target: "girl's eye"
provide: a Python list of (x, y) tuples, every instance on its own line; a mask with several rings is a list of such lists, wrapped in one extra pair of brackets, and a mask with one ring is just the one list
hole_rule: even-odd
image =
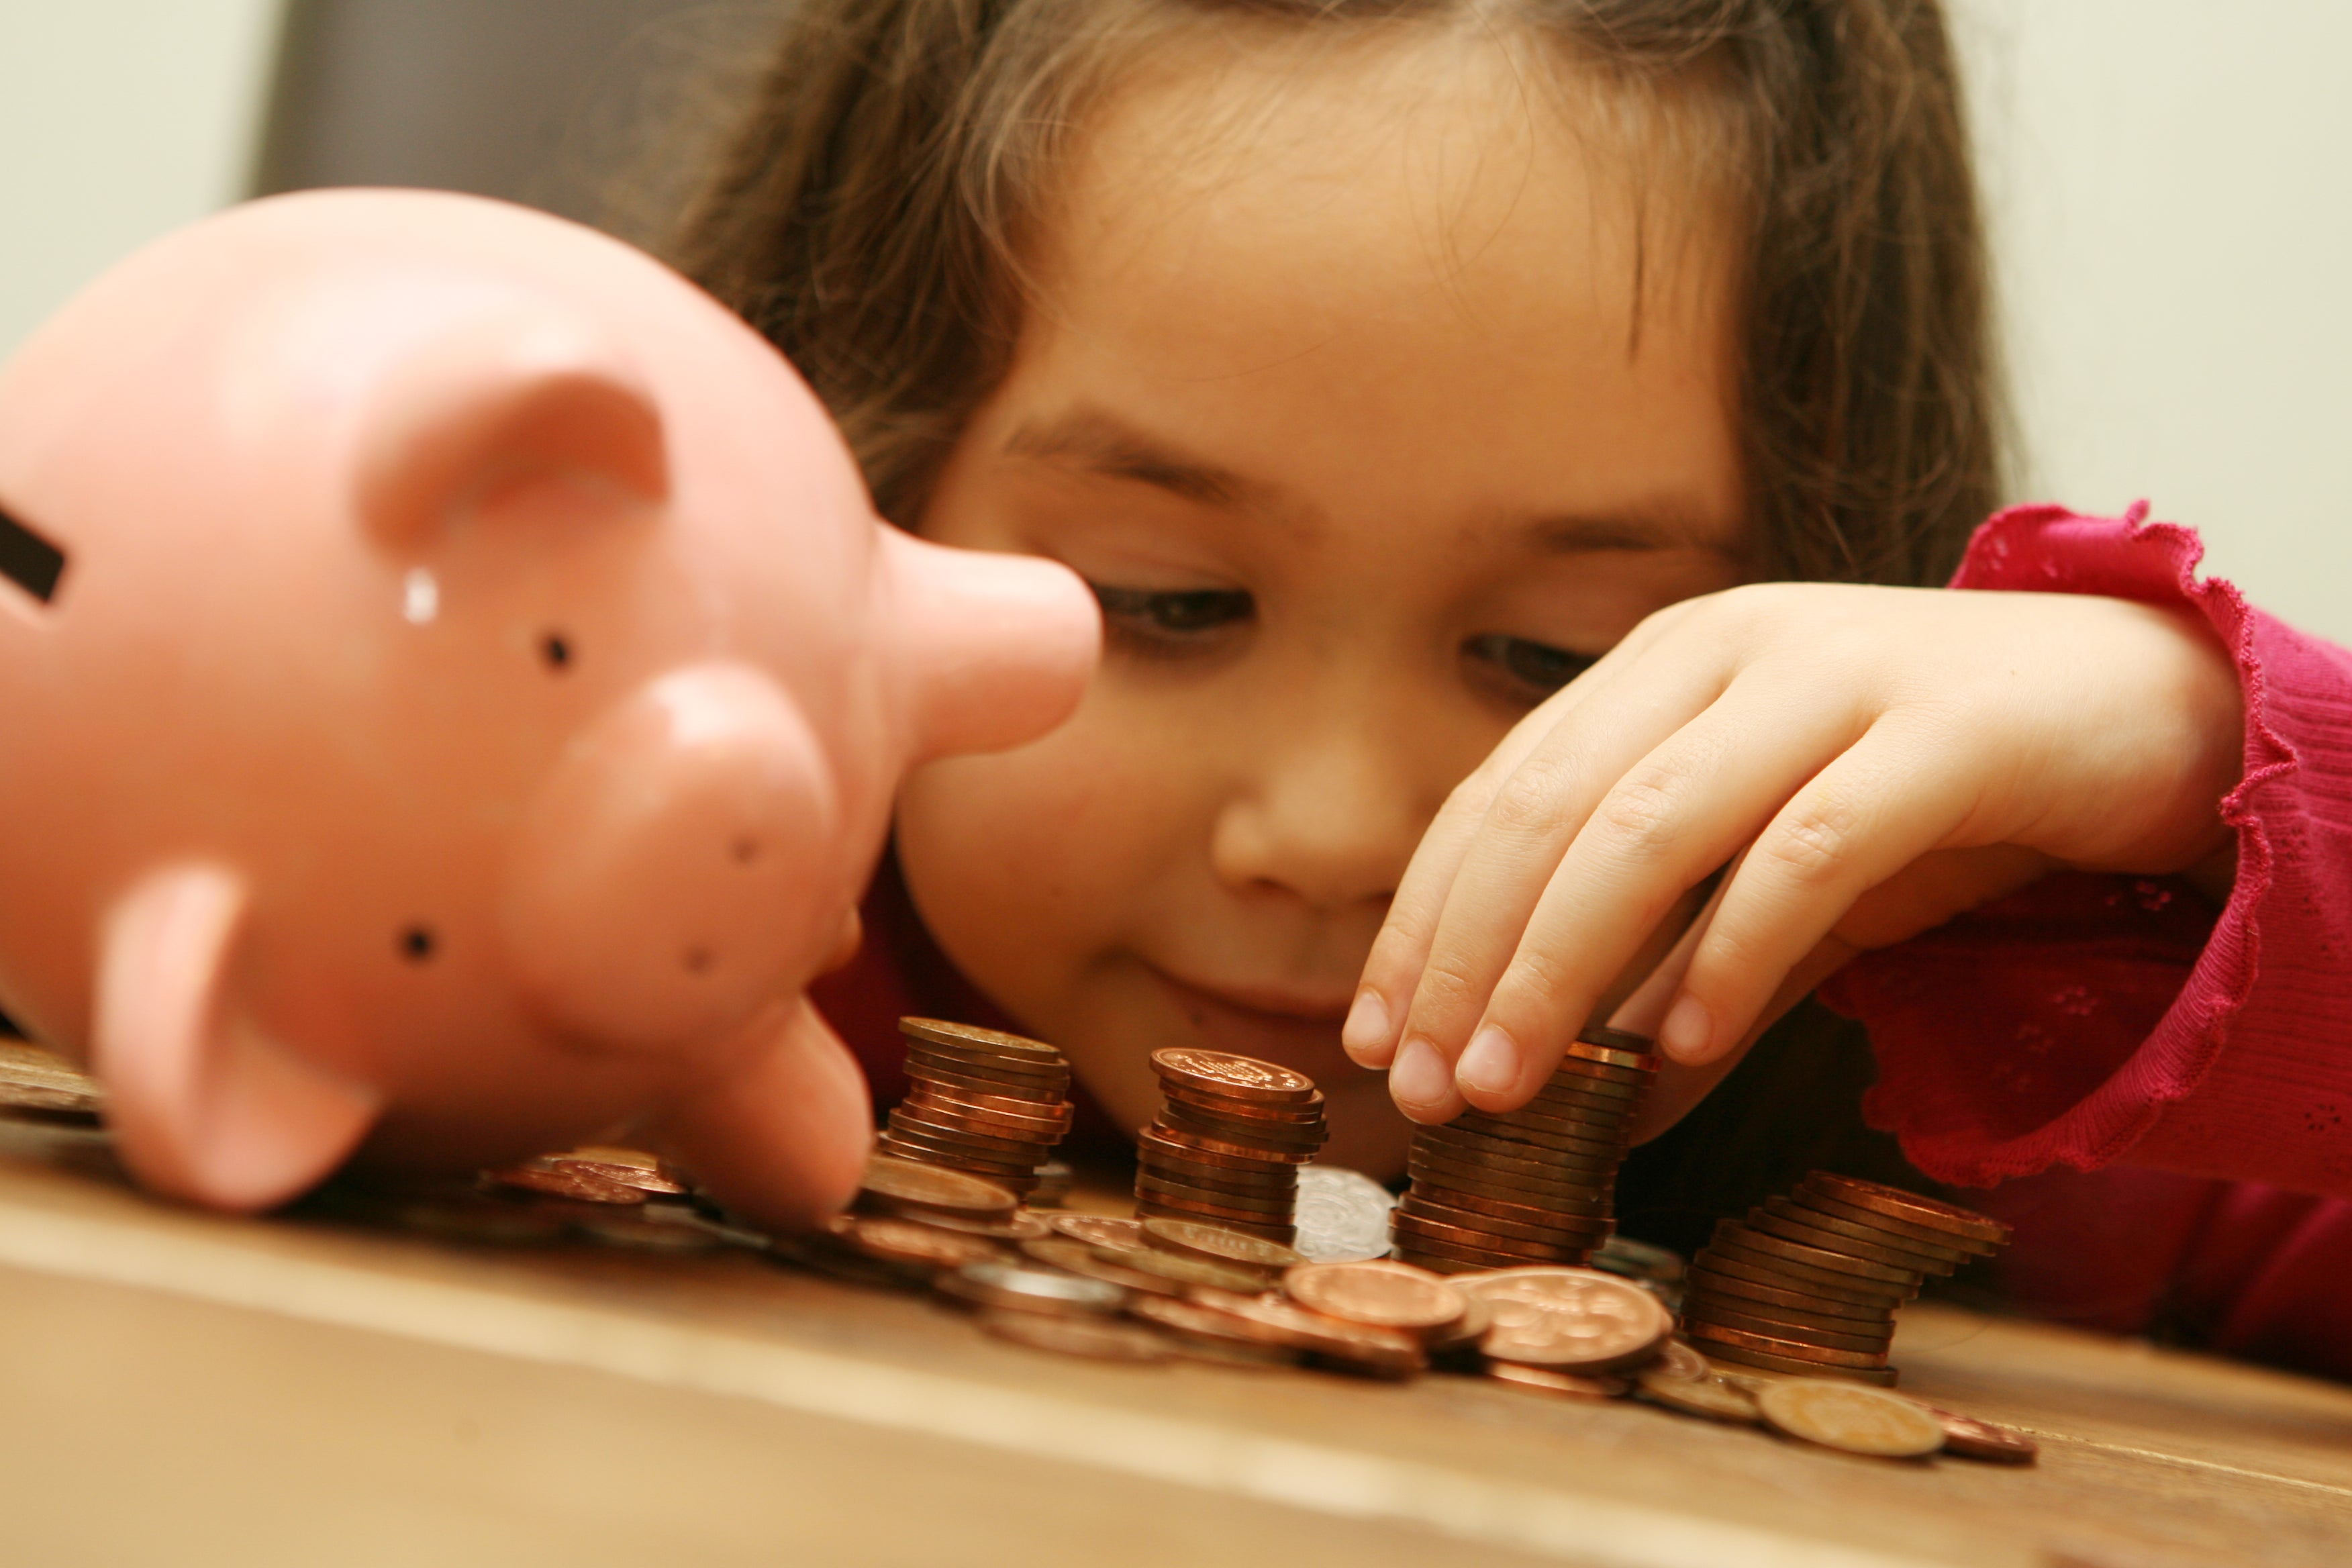
[(1500, 635), (1485, 635), (1469, 639), (1463, 649), (1466, 657), (1518, 696), (1537, 702), (1561, 689), (1597, 662), (1597, 656), (1579, 654), (1526, 639)]
[(1171, 651), (1208, 639), (1217, 632), (1249, 621), (1255, 615), (1254, 598), (1246, 591), (1224, 589), (1173, 590), (1134, 589), (1090, 584), (1102, 609), (1108, 631), (1129, 643)]

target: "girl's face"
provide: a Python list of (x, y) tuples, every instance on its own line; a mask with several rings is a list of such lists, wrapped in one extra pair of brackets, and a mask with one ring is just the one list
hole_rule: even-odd
[(1148, 1121), (1159, 1104), (1150, 1053), (1177, 1044), (1237, 1051), (1303, 1069), (1328, 1092), (1334, 1162), (1387, 1175), (1401, 1168), (1410, 1125), (1339, 1047), (1339, 1029), (1392, 890), (1441, 801), (1528, 710), (1660, 606), (1735, 583), (1743, 540), (1729, 256), (1691, 180), (1654, 180), (1648, 198), (1673, 219), (1636, 222), (1635, 138), (1580, 134), (1555, 94), (1559, 74), (1495, 39), (1388, 39), (1317, 55), (1224, 49), (1127, 93), (1094, 122), (1036, 251), (1041, 287), (1005, 379), (962, 432), (919, 524), (937, 542), (1055, 557), (1098, 586), (1109, 631), (1104, 664), (1077, 717), (1048, 739), (1012, 752), (934, 763), (910, 779), (898, 805), (898, 852), (921, 917), (959, 968), (1026, 1027), (1065, 1047), (1084, 1081), (1124, 1126)]

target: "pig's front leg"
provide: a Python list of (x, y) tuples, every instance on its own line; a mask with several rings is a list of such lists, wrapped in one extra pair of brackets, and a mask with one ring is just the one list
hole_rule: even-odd
[(803, 997), (758, 1025), (763, 1038), (750, 1045), (729, 1073), (672, 1105), (652, 1128), (658, 1141), (730, 1209), (765, 1226), (803, 1228), (843, 1208), (857, 1190), (873, 1140), (871, 1097), (854, 1057)]

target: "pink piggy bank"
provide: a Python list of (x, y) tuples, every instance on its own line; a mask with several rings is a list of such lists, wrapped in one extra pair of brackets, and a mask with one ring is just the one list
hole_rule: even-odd
[(1100, 629), (1085, 585), (1058, 565), (932, 548), (878, 522), (843, 442), (805, 385), (765, 342), (685, 281), (624, 245), (518, 207), (436, 194), (351, 191), (267, 200), (196, 225), (131, 258), (67, 307), (0, 374), (0, 1006), (102, 1079), (121, 1155), (146, 1184), (200, 1204), (250, 1210), (296, 1195), (355, 1152), (389, 1166), (470, 1168), (633, 1125), (747, 1211), (782, 1224), (838, 1205), (855, 1187), (872, 1127), (863, 1080), (802, 993), (845, 942), (904, 768), (929, 756), (1016, 744), (1055, 725), (1079, 700)]

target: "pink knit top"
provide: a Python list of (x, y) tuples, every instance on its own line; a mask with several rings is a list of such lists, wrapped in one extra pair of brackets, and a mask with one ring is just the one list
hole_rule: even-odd
[(1968, 1187), (2002, 1184), (1981, 1201), (2019, 1228), (2006, 1265), (2008, 1287), (2029, 1310), (2118, 1331), (2171, 1327), (2221, 1350), (2352, 1377), (2352, 655), (2250, 607), (2229, 583), (2195, 575), (2203, 547), (2189, 529), (2146, 522), (2144, 503), (2121, 520), (2083, 518), (2053, 506), (2012, 509), (1979, 530), (1953, 586), (2097, 594), (2193, 610), (2234, 657), (2245, 697), (2244, 775), (2222, 807), (2240, 841), (2236, 887), (2221, 911), (2175, 880), (2057, 875), (1900, 946), (1857, 959), (1823, 988), (1822, 999), (1866, 1024), (1880, 1068), (1864, 1110), (1927, 1174)]

